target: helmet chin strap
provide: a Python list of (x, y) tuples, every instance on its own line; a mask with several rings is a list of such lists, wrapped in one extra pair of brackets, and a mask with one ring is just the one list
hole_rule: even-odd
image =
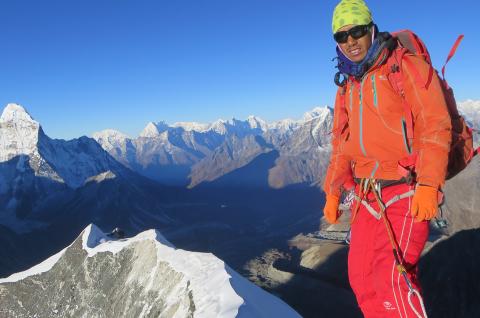
[(370, 33), (372, 33), (371, 42), (373, 43), (374, 40), (376, 35), (375, 32), (375, 24), (373, 24), (371, 28), (372, 28), (372, 32)]
[(341, 46), (337, 43), (337, 46), (338, 48), (345, 57), (346, 58), (350, 61), (353, 62), (350, 58), (348, 58), (347, 54), (342, 50)]

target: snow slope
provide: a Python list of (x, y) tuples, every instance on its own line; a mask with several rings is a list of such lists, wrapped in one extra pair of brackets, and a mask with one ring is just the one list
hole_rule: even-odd
[[(128, 262), (114, 263), (113, 267), (121, 266), (128, 271), (125, 284), (119, 287), (129, 293), (128, 283), (140, 289), (135, 291), (133, 302), (141, 308), (141, 314), (136, 317), (151, 317), (156, 304), (162, 303), (161, 317), (186, 317), (190, 314), (197, 318), (214, 317), (218, 318), (237, 317), (245, 318), (266, 317), (300, 317), (296, 312), (279, 299), (269, 294), (239, 275), (211, 253), (190, 252), (176, 248), (157, 231), (151, 230), (139, 234), (132, 238), (121, 240), (113, 240), (107, 236), (95, 225), (90, 225), (83, 232), (80, 238), (65, 249), (38, 265), (24, 272), (15, 274), (5, 279), (0, 279), (0, 292), (3, 296), (0, 302), (0, 315), (18, 306), (16, 302), (7, 302), (11, 293), (30, 314), (34, 313), (28, 306), (28, 300), (21, 299), (22, 293), (15, 289), (16, 285), (21, 291), (22, 285), (34, 280), (36, 284), (45, 285), (44, 279), (49, 278), (49, 286), (54, 285), (53, 290), (67, 288), (71, 283), (57, 277), (51, 282), (52, 277), (46, 274), (50, 271), (68, 269), (72, 266), (84, 271), (86, 276), (103, 275), (96, 270), (105, 261), (113, 258)], [(80, 253), (74, 249), (79, 245), (86, 257), (82, 264), (70, 264), (67, 259)], [(51, 303), (61, 311), (57, 314), (77, 314), (81, 311), (67, 310), (68, 305)], [(164, 284), (160, 285), (155, 282), (159, 279), (158, 275), (166, 271), (172, 274), (160, 278)], [(190, 299), (188, 306), (183, 302), (179, 302), (185, 295), (185, 286)], [(155, 294), (155, 302), (151, 304), (143, 296)], [(105, 303), (117, 301), (106, 297)], [(79, 283), (76, 288), (87, 288)], [(44, 291), (47, 296), (50, 291), (46, 287)], [(81, 290), (84, 295), (92, 291)], [(102, 293), (104, 290), (96, 290), (95, 293)], [(132, 252), (135, 257), (127, 258)], [(108, 286), (112, 291), (116, 286)], [(150, 251), (154, 251), (154, 255), (149, 255)], [(107, 305), (95, 304), (101, 307)], [(82, 244), (76, 243), (80, 239)], [(115, 285), (117, 281), (109, 283)], [(46, 312), (37, 312), (41, 315)], [(84, 305), (79, 303), (80, 308)], [(57, 292), (66, 293), (61, 290)]]

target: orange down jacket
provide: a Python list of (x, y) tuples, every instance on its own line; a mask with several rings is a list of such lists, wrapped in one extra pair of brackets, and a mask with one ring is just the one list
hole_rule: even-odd
[[(444, 185), (451, 139), (451, 121), (437, 74), (434, 72), (432, 82), (426, 87), (421, 87), (415, 79), (413, 74), (427, 78), (431, 66), (418, 56), (407, 54), (403, 59), (409, 59), (408, 63), (402, 63), (405, 98), (412, 112), (414, 127), (412, 144), (408, 143), (406, 136), (405, 115), (402, 96), (394, 90), (388, 78), (390, 71), (386, 63), (380, 58), (360, 80), (350, 77), (345, 86), (338, 89), (334, 109), (334, 120), (332, 134), (332, 153), (324, 184), (325, 194), (340, 196), (343, 184), (353, 176), (357, 178), (371, 178), (389, 180), (400, 180), (402, 176), (398, 169), (399, 161), (408, 156), (410, 151), (417, 154), (415, 169), (418, 183), (438, 188)], [(410, 70), (413, 66), (417, 70)], [(390, 54), (386, 51), (382, 54)]]

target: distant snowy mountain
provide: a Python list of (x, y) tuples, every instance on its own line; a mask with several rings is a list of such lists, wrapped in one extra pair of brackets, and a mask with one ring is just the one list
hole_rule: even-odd
[(0, 117), (0, 162), (5, 162), (17, 156), (34, 154), (38, 153), (37, 148), (39, 134), (42, 133), (40, 124), (33, 119), (22, 107), (16, 104), (8, 104), (3, 111)]
[[(131, 233), (153, 226), (160, 228), (176, 222), (166, 214), (159, 194), (163, 189), (156, 183), (139, 175), (118, 162), (93, 139), (85, 137), (67, 141), (52, 139), (45, 135), (39, 123), (33, 119), (22, 106), (10, 103), (4, 110), (0, 119), (0, 228), (4, 235), (0, 235), (0, 245), (4, 244), (9, 254), (8, 258), (0, 257), (0, 273), (14, 267), (23, 266), (56, 249), (60, 245), (71, 239), (72, 231), (89, 223), (94, 222), (108, 228), (120, 226)], [(118, 146), (117, 140), (110, 139), (113, 148)], [(116, 138), (126, 138), (117, 133)]]
[(295, 184), (305, 184), (310, 185), (319, 183), (328, 163), (329, 155), (330, 132), (333, 119), (332, 109), (318, 107), (311, 111), (304, 114), (303, 119), (297, 121), (289, 120), (270, 124), (268, 129), (261, 134), (240, 139), (236, 138), (230, 138), (211, 155), (206, 157), (192, 167), (190, 187), (195, 186), (207, 181), (210, 183), (215, 180), (219, 180), (228, 173), (241, 168), (242, 172), (232, 177), (224, 180), (219, 184), (229, 185), (237, 184), (241, 180), (245, 180), (239, 183), (245, 186), (265, 186), (273, 188), (281, 188)]
[[(205, 181), (211, 181), (246, 165), (265, 151), (259, 150), (254, 156), (251, 148), (245, 148), (256, 135), (271, 145), (271, 149), (280, 153), (279, 164), (271, 166), (273, 173), (269, 185), (273, 187), (281, 187), (297, 183), (318, 183), (322, 175), (321, 169), (329, 148), (329, 130), (333, 121), (332, 110), (325, 107), (317, 107), (306, 113), (301, 120), (288, 119), (271, 123), (251, 115), (244, 121), (235, 119), (225, 120), (221, 119), (209, 124), (190, 122), (180, 122), (170, 125), (163, 122), (148, 124), (138, 138), (131, 139), (116, 131), (108, 130), (92, 135), (107, 151), (121, 163), (143, 175), (166, 184), (196, 186)], [(219, 154), (235, 153), (235, 156), (219, 156)]]
[(132, 139), (116, 131), (108, 130), (93, 134), (93, 138), (107, 151), (121, 163), (143, 175), (166, 184), (175, 185), (187, 185), (191, 166), (208, 156), (227, 139), (232, 136), (241, 137), (260, 134), (264, 128), (264, 123), (256, 118), (250, 118), (246, 122), (233, 119), (228, 121), (220, 120), (210, 124), (190, 123), (184, 122), (176, 123), (170, 126), (163, 122), (157, 123), (149, 122), (138, 138)]
[(69, 188), (77, 188), (83, 185), (88, 178), (106, 171), (115, 171), (120, 174), (124, 173), (126, 169), (120, 165), (110, 156), (92, 139), (85, 137), (68, 141), (51, 139), (45, 135), (39, 123), (32, 118), (22, 106), (15, 104), (8, 104), (0, 118), (0, 163), (4, 163), (23, 157), (18, 163), (18, 172), (25, 172), (25, 169), (32, 169), (35, 176), (47, 178), (52, 181), (66, 184)]
[(286, 318), (301, 316), (279, 299), (269, 294), (242, 277), (212, 254), (191, 252), (177, 249), (157, 231), (151, 229), (127, 240), (115, 240), (104, 234), (96, 225), (89, 225), (72, 244), (43, 262), (28, 270), (0, 280), (0, 316), (5, 317), (72, 317), (77, 316), (100, 317), (210, 317), (225, 318), (229, 317), (258, 318), (284, 317)]
[(458, 108), (461, 113), (466, 117), (467, 121), (473, 125), (475, 129), (480, 129), (480, 100), (465, 100), (467, 101), (459, 102), (458, 104)]
[(465, 118), (470, 126), (470, 127), (474, 128), (474, 139), (476, 146), (480, 146), (480, 100), (475, 101), (473, 100), (466, 100), (466, 101), (458, 103), (458, 108), (461, 113)]
[(135, 173), (127, 169), (106, 152), (94, 139), (84, 137), (68, 141), (51, 139), (45, 135), (39, 123), (32, 118), (22, 106), (10, 103), (4, 110), (0, 119), (0, 223), (19, 233), (28, 232), (35, 228), (41, 227), (49, 223), (50, 213), (48, 209), (57, 210), (57, 206), (52, 208), (51, 202), (61, 203), (60, 197), (64, 198), (71, 197), (76, 190), (86, 185), (93, 180), (105, 179), (104, 176), (107, 172), (113, 176), (125, 179), (135, 179)]
[(296, 128), (287, 133), (278, 134), (276, 131), (266, 133), (265, 138), (269, 143), (273, 144), (280, 154), (276, 162), (275, 166), (270, 169), (269, 174), (269, 185), (275, 188), (282, 188), (289, 185), (299, 184), (314, 185), (320, 186), (328, 165), (330, 154), (330, 134), (333, 123), (333, 110), (326, 107), (324, 108), (315, 108), (313, 111), (305, 113), (302, 120), (297, 122)]

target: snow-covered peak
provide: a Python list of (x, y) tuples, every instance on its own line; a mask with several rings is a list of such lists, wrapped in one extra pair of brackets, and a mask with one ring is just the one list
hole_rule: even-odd
[(316, 107), (309, 111), (304, 113), (303, 117), (299, 120), (289, 119), (285, 119), (274, 122), (268, 125), (268, 129), (276, 130), (284, 132), (292, 131), (296, 129), (304, 124), (312, 121), (313, 120), (318, 120), (319, 122), (323, 122), (329, 118), (332, 114), (332, 111), (327, 107)]
[(218, 119), (218, 120), (214, 122), (209, 126), (209, 130), (211, 130), (223, 135), (227, 133), (227, 129), (226, 125), (228, 122), (222, 119)]
[(140, 134), (140, 137), (154, 137), (158, 135), (159, 133), (154, 123), (153, 122), (149, 122)]
[(131, 138), (129, 136), (119, 131), (111, 129), (107, 129), (99, 132), (93, 133), (92, 138), (96, 140), (107, 152), (117, 147), (123, 148), (124, 143)]
[(140, 132), (140, 137), (156, 137), (166, 130), (168, 130), (169, 126), (164, 122), (162, 121), (157, 123), (151, 122), (150, 121), (141, 133)]
[(247, 121), (251, 129), (259, 129), (263, 131), (267, 131), (268, 129), (268, 124), (262, 119), (258, 117), (251, 115), (247, 117)]
[(181, 128), (185, 130), (186, 131), (193, 131), (202, 132), (207, 131), (210, 125), (209, 124), (194, 122), (177, 122), (173, 124), (172, 127), (177, 128)]
[(458, 103), (458, 107), (463, 111), (473, 112), (477, 112), (480, 113), (480, 100), (473, 100), (469, 99)]
[(307, 121), (320, 117), (320, 119), (321, 121), (325, 119), (331, 113), (328, 107), (316, 107), (310, 111), (304, 113), (303, 117), (303, 121), (307, 122)]
[(458, 103), (458, 108), (460, 112), (465, 118), (475, 129), (480, 129), (480, 100), (466, 100), (466, 101)]
[(131, 138), (127, 135), (117, 130), (111, 129), (106, 129), (99, 132), (97, 132), (93, 133), (92, 137), (97, 140), (101, 138), (111, 140), (123, 140)]
[(240, 120), (233, 118), (227, 120), (221, 119), (209, 123), (189, 122), (177, 122), (170, 126), (164, 122), (156, 123), (150, 122), (141, 133), (139, 137), (158, 137), (160, 134), (173, 128), (180, 128), (186, 131), (193, 131), (201, 133), (212, 132), (222, 135), (233, 133), (239, 135), (257, 134), (268, 131), (270, 129), (286, 131), (294, 129), (300, 125), (313, 119), (320, 118), (321, 122), (329, 116), (330, 110), (326, 107), (317, 107), (305, 113), (302, 119), (298, 120), (286, 119), (278, 121), (272, 123), (268, 123), (264, 120), (253, 115), (248, 116), (246, 120)]
[(282, 120), (276, 121), (268, 125), (268, 127), (269, 129), (282, 131), (284, 132), (292, 130), (298, 127), (299, 126), (299, 122), (292, 119), (284, 119)]
[(30, 155), (36, 152), (40, 130), (40, 124), (34, 120), (22, 106), (15, 104), (8, 104), (5, 108), (0, 118), (0, 162), (7, 161), (19, 155)]
[(0, 118), (0, 121), (5, 122), (22, 122), (20, 121), (28, 122), (32, 122), (38, 124), (22, 106), (14, 103), (9, 103), (4, 109)]

